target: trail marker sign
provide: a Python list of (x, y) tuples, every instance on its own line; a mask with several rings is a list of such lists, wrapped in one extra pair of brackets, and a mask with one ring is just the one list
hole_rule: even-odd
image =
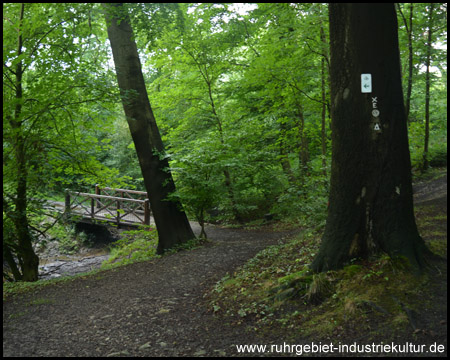
[(361, 92), (364, 93), (371, 93), (372, 91), (372, 79), (371, 74), (361, 74)]

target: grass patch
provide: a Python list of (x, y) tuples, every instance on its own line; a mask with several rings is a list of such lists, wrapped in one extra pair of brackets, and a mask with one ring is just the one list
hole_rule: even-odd
[[(126, 231), (122, 233), (121, 239), (112, 244), (111, 253), (109, 259), (104, 261), (101, 268), (104, 269), (108, 269), (137, 262), (148, 261), (162, 256), (157, 255), (158, 235), (156, 230), (149, 228), (150, 229)], [(208, 240), (195, 238), (165, 251), (164, 255), (172, 254), (182, 250), (192, 250), (202, 246), (209, 241)]]
[(101, 269), (105, 270), (137, 262), (146, 261), (159, 257), (156, 253), (158, 241), (157, 230), (150, 228), (149, 229), (125, 231), (122, 234), (121, 239), (112, 244), (109, 258), (103, 262)]
[(22, 294), (40, 289), (47, 286), (69, 282), (77, 279), (84, 278), (95, 275), (102, 271), (101, 269), (96, 269), (85, 273), (81, 273), (76, 275), (66, 276), (45, 280), (40, 280), (33, 282), (15, 281), (17, 282), (7, 282), (3, 283), (3, 300)]

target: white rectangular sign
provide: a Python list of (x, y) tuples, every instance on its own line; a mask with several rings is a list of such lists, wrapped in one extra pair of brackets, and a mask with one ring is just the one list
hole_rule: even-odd
[(372, 91), (372, 79), (371, 74), (361, 74), (361, 92), (364, 93), (371, 93)]

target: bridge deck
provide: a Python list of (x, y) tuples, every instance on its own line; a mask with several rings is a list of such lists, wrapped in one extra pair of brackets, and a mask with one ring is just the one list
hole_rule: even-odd
[[(72, 216), (80, 216), (82, 221), (90, 221), (94, 220), (101, 221), (105, 221), (115, 223), (117, 223), (117, 217), (112, 215), (109, 211), (101, 210), (97, 213), (92, 216), (92, 214), (84, 208), (78, 206), (71, 209)], [(134, 225), (136, 226), (144, 223), (144, 212), (141, 212), (139, 217), (134, 214), (126, 214), (120, 217), (120, 224), (129, 225)], [(149, 224), (150, 226), (151, 220)]]

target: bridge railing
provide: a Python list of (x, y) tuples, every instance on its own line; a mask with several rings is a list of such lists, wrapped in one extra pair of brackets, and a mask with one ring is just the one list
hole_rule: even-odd
[(126, 189), (122, 189), (106, 187), (101, 188), (97, 183), (95, 186), (95, 194), (99, 195), (103, 195), (117, 197), (125, 198), (142, 200), (146, 200), (148, 197), (147, 192)]
[[(129, 194), (141, 196), (147, 193), (130, 190), (106, 188), (99, 189), (96, 185), (96, 194), (70, 191), (66, 190), (65, 209), (66, 216), (74, 215), (93, 220), (101, 220), (113, 222), (117, 225), (124, 224), (128, 225), (139, 223), (149, 225), (151, 212), (150, 204), (148, 199), (139, 199), (131, 198)], [(121, 193), (122, 197), (107, 195), (101, 195), (100, 191), (106, 191)]]

